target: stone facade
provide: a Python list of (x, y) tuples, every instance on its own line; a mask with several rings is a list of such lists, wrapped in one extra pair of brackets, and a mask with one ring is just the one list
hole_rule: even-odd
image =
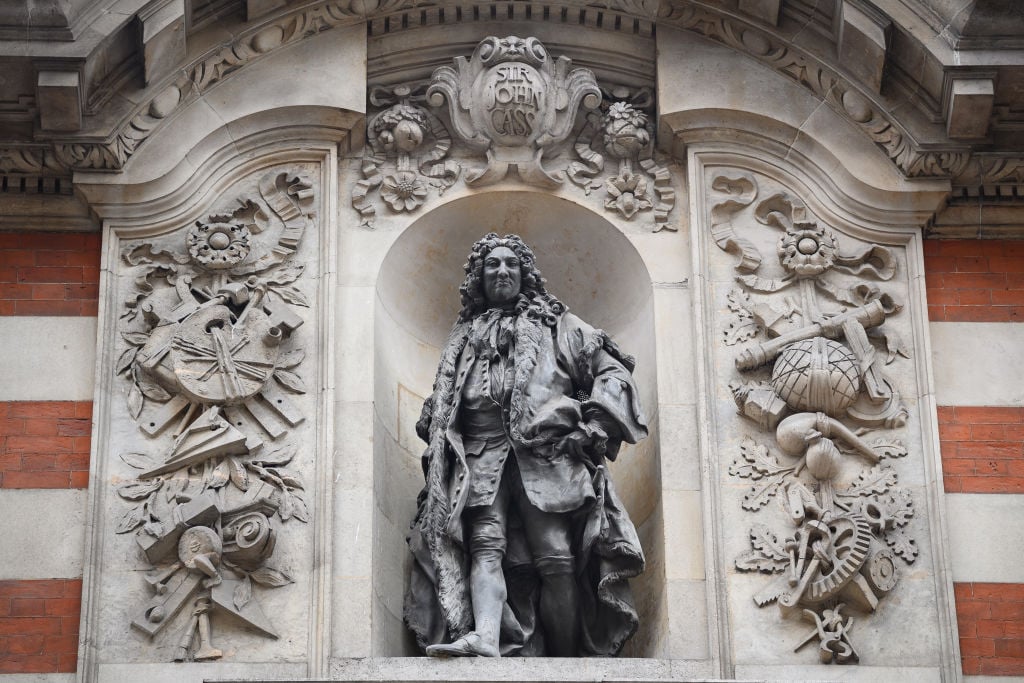
[[(947, 680), (1024, 672), (1020, 513), (1024, 478), (1019, 382), (1024, 302), (1024, 158), (1022, 68), (1012, 61), (1024, 40), (1024, 19), (997, 3), (829, 1), (475, 3), (86, 0), (53, 7), (42, 25), (15, 10), (0, 11), (0, 52), (11, 65), (0, 91), (0, 283), (1, 519), (0, 637), (0, 674), (36, 674), (45, 681), (253, 679), (444, 680), (756, 679)], [(557, 297), (633, 355), (651, 437), (623, 450), (610, 472), (646, 555), (646, 571), (632, 582), (640, 626), (618, 660), (423, 660), (401, 616), (411, 561), (405, 539), (423, 477), (415, 425), (455, 315), (462, 262), (469, 245), (489, 231), (523, 235)]]

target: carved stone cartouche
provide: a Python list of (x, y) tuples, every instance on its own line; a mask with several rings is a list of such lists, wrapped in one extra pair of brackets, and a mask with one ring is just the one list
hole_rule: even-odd
[(466, 174), (466, 183), (471, 186), (483, 186), (502, 180), (514, 166), (525, 183), (553, 189), (562, 183), (561, 178), (543, 169), (542, 158), (546, 151), (571, 136), (579, 106), (592, 110), (600, 104), (601, 96), (593, 73), (587, 69), (571, 68), (571, 60), (563, 55), (554, 60), (537, 38), (509, 36), (502, 38), (490, 36), (479, 43), (471, 58), (457, 57), (454, 66), (444, 66), (435, 70), (427, 95), (428, 104), (438, 108), (446, 103), (454, 134), (469, 146), (487, 152), (487, 168)]

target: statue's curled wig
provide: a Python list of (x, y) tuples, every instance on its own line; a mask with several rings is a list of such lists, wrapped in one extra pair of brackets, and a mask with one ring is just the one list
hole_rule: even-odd
[(459, 289), (462, 307), (459, 317), (459, 321), (469, 321), (489, 308), (483, 289), (483, 267), (486, 256), (498, 247), (505, 247), (513, 251), (520, 260), (521, 278), (521, 289), (514, 308), (517, 314), (524, 312), (540, 319), (546, 324), (553, 326), (559, 316), (568, 309), (556, 298), (546, 292), (544, 279), (536, 265), (534, 253), (518, 235), (511, 234), (500, 238), (497, 233), (490, 232), (474, 244), (464, 266), (466, 277)]

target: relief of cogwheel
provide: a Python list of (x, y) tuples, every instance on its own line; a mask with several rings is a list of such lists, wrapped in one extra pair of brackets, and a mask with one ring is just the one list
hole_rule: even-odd
[(208, 221), (198, 221), (189, 231), (186, 239), (189, 253), (193, 261), (207, 269), (224, 269), (233, 267), (245, 259), (250, 250), (250, 232), (246, 226), (233, 220), (230, 216), (210, 216)]

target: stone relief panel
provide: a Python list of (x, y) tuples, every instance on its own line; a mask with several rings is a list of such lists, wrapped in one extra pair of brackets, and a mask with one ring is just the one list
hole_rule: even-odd
[(506, 181), (582, 197), (624, 222), (650, 223), (653, 231), (679, 228), (669, 216), (675, 205), (675, 189), (669, 163), (655, 154), (654, 99), (651, 88), (599, 83), (590, 69), (574, 68), (569, 56), (552, 56), (537, 37), (490, 36), (480, 42), (470, 57), (456, 57), (454, 65), (437, 68), (429, 82), (370, 87), (369, 102), (377, 111), (368, 118), (366, 147), (359, 171), (361, 178), (351, 187), (351, 203), (365, 227), (373, 227), (382, 205), (392, 217), (412, 213), (459, 183), (466, 189), (477, 189)]
[[(310, 307), (315, 300), (319, 265), (316, 205), (319, 191), (316, 166), (300, 164), (264, 172), (220, 195), (212, 212), (166, 235), (121, 242), (118, 280), (122, 308), (116, 329), (122, 349), (116, 362), (114, 390), (124, 394), (124, 405), (114, 407), (118, 438), (114, 442), (112, 531), (131, 542), (117, 541), (116, 550), (140, 577), (115, 588), (104, 578), (104, 592), (115, 593), (128, 605), (116, 640), (135, 652), (111, 661), (180, 661), (252, 658), (253, 637), (287, 640), (282, 652), (303, 656), (306, 622), (303, 582), (308, 579), (312, 494), (306, 491), (315, 470), (315, 401), (316, 353), (309, 350), (317, 326)], [(126, 636), (130, 628), (144, 637), (141, 644)]]
[[(738, 662), (774, 664), (851, 664), (928, 666), (938, 617), (930, 557), (923, 447), (916, 397), (918, 382), (911, 344), (913, 329), (905, 235), (891, 234), (884, 245), (870, 240), (863, 229), (852, 229), (816, 214), (808, 200), (767, 175), (712, 166), (704, 170), (709, 310), (713, 328), (705, 333), (713, 356), (713, 408), (721, 498), (722, 549), (719, 561), (727, 581), (732, 634)], [(897, 663), (887, 652), (908, 653)]]

